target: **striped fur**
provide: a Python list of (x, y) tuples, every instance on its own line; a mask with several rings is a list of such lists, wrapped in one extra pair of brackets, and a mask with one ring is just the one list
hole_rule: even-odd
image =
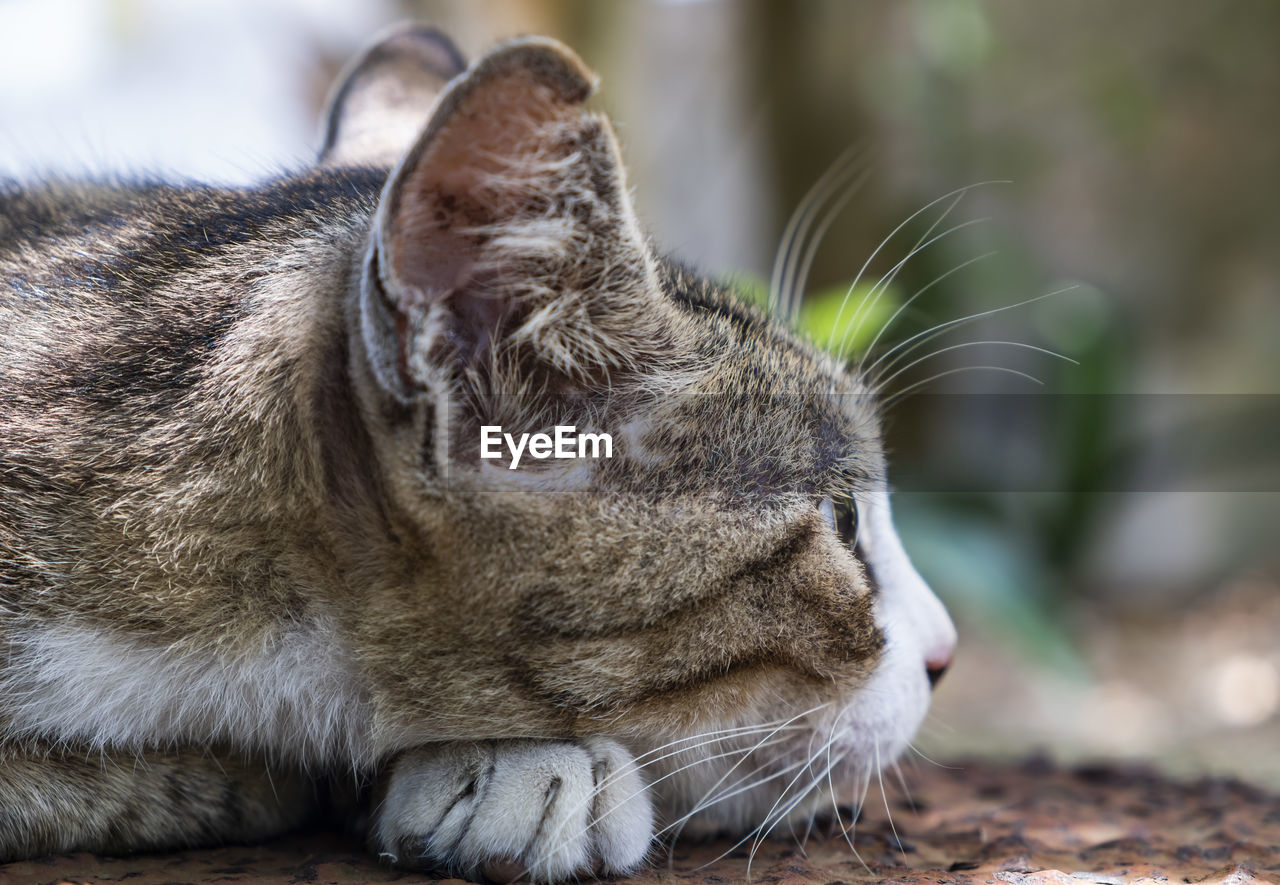
[[(74, 849), (117, 851), (264, 837), (309, 819), (325, 807), (354, 816), (353, 796), (333, 797), (328, 783), (362, 781), (375, 791), (370, 847), (398, 864), (504, 877), (528, 870), (541, 880), (633, 870), (646, 856), (655, 825), (692, 812), (703, 792), (775, 722), (790, 723), (758, 758), (783, 767), (830, 738), (846, 781), (901, 751), (928, 707), (925, 654), (954, 640), (949, 621), (905, 560), (889, 520), (876, 416), (858, 380), (774, 322), (654, 250), (639, 232), (609, 122), (581, 108), (594, 80), (568, 49), (538, 38), (504, 44), (450, 81), (456, 50), (431, 30), (401, 28), (353, 67), (335, 94), (324, 154), (317, 167), (241, 190), (132, 180), (5, 185), (0, 198), (0, 858)], [(477, 428), (497, 422), (528, 433), (563, 422), (615, 434), (617, 457), (504, 470), (478, 460)], [(785, 778), (691, 816), (691, 829), (754, 826), (784, 794)], [(868, 535), (856, 551), (838, 536), (819, 503), (841, 495), (861, 501)], [(415, 101), (427, 128), (411, 137), (403, 121)], [(726, 729), (712, 749), (693, 747), (692, 735)], [(404, 89), (384, 80), (419, 71)], [(680, 755), (654, 751), (675, 739)]]

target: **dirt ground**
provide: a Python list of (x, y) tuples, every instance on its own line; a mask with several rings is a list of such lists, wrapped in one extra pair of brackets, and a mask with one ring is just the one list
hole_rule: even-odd
[[(886, 802), (870, 801), (853, 839), (857, 857), (840, 833), (814, 832), (804, 845), (792, 834), (763, 843), (752, 860), (744, 848), (715, 861), (730, 845), (680, 843), (634, 883), (771, 883), (833, 885), (873, 882), (1031, 885), (1035, 883), (1227, 883), (1280, 882), (1280, 795), (1229, 779), (1171, 780), (1142, 767), (1060, 767), (1035, 756), (1018, 764), (968, 763), (923, 767), (910, 778), (910, 799), (899, 789), (890, 789)], [(0, 866), (0, 884), (129, 882), (133, 885), (188, 882), (257, 882), (265, 885), (431, 881), (426, 877), (386, 869), (361, 853), (359, 846), (329, 833), (298, 834), (266, 845), (190, 851), (148, 857), (108, 858), (79, 854)]]

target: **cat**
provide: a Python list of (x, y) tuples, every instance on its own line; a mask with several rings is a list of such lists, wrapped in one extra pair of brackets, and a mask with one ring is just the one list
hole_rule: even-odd
[[(659, 834), (755, 833), (819, 812), (905, 750), (954, 651), (955, 631), (941, 604), (911, 567), (892, 525), (873, 391), (852, 372), (731, 292), (659, 253), (640, 231), (610, 122), (584, 107), (596, 80), (572, 51), (547, 38), (503, 42), (469, 66), (440, 32), (410, 24), (391, 31), (348, 67), (331, 97), (323, 147), (313, 167), (245, 189), (137, 180), (4, 185), (0, 214), (0, 860), (76, 850), (123, 852), (262, 839), (332, 813), (362, 828), (372, 852), (400, 866), (501, 879), (627, 874), (643, 864)], [(481, 458), (481, 427), (525, 435), (564, 426), (611, 436), (610, 455), (494, 463)]]

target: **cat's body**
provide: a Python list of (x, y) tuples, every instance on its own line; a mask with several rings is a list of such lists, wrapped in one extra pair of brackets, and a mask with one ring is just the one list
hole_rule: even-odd
[[(656, 257), (637, 231), (608, 124), (580, 109), (591, 81), (568, 51), (541, 40), (498, 48), (454, 80), (429, 113), (430, 94), (461, 70), (456, 53), (437, 35), (408, 28), (387, 39), (352, 68), (337, 95), (318, 167), (251, 189), (59, 183), (0, 195), (0, 680), (0, 858), (79, 848), (118, 850), (261, 837), (297, 824), (325, 804), (345, 809), (347, 784), (377, 775), (370, 843), (402, 863), (554, 878), (594, 869), (624, 872), (643, 860), (658, 816), (674, 822), (709, 797), (688, 830), (750, 829), (780, 811), (807, 815), (816, 798), (789, 804), (827, 767), (846, 784), (899, 754), (919, 723), (954, 640), (949, 620), (906, 562), (889, 520), (875, 418), (866, 391), (838, 366), (729, 295)], [(616, 457), (503, 469), (476, 457), (481, 424), (534, 432), (568, 420), (618, 440)], [(863, 523), (856, 556), (829, 501), (854, 498)], [(757, 766), (782, 776), (727, 796)]]

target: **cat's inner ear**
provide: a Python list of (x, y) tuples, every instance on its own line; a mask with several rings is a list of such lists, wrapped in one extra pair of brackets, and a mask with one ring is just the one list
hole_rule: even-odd
[(594, 76), (571, 51), (552, 40), (524, 37), (495, 48), (445, 91), (420, 139), (401, 162), (381, 195), (366, 286), (377, 285), (379, 298), (365, 298), (366, 309), (389, 311), (383, 322), (364, 324), (394, 331), (396, 354), (384, 354), (383, 365), (397, 365), (401, 384), (426, 388), (428, 377), (489, 374), (518, 365), (547, 367), (582, 381), (644, 360), (645, 341), (654, 338), (644, 305), (656, 288), (654, 265), (632, 212), (615, 139), (607, 120), (582, 108), (594, 87)]
[(448, 37), (433, 28), (417, 24), (402, 25), (385, 34), (349, 64), (336, 81), (329, 98), (324, 123), (324, 141), (317, 161), (324, 165), (394, 165), (414, 141), (428, 119), (432, 105), (444, 86), (466, 69), (466, 61)]

